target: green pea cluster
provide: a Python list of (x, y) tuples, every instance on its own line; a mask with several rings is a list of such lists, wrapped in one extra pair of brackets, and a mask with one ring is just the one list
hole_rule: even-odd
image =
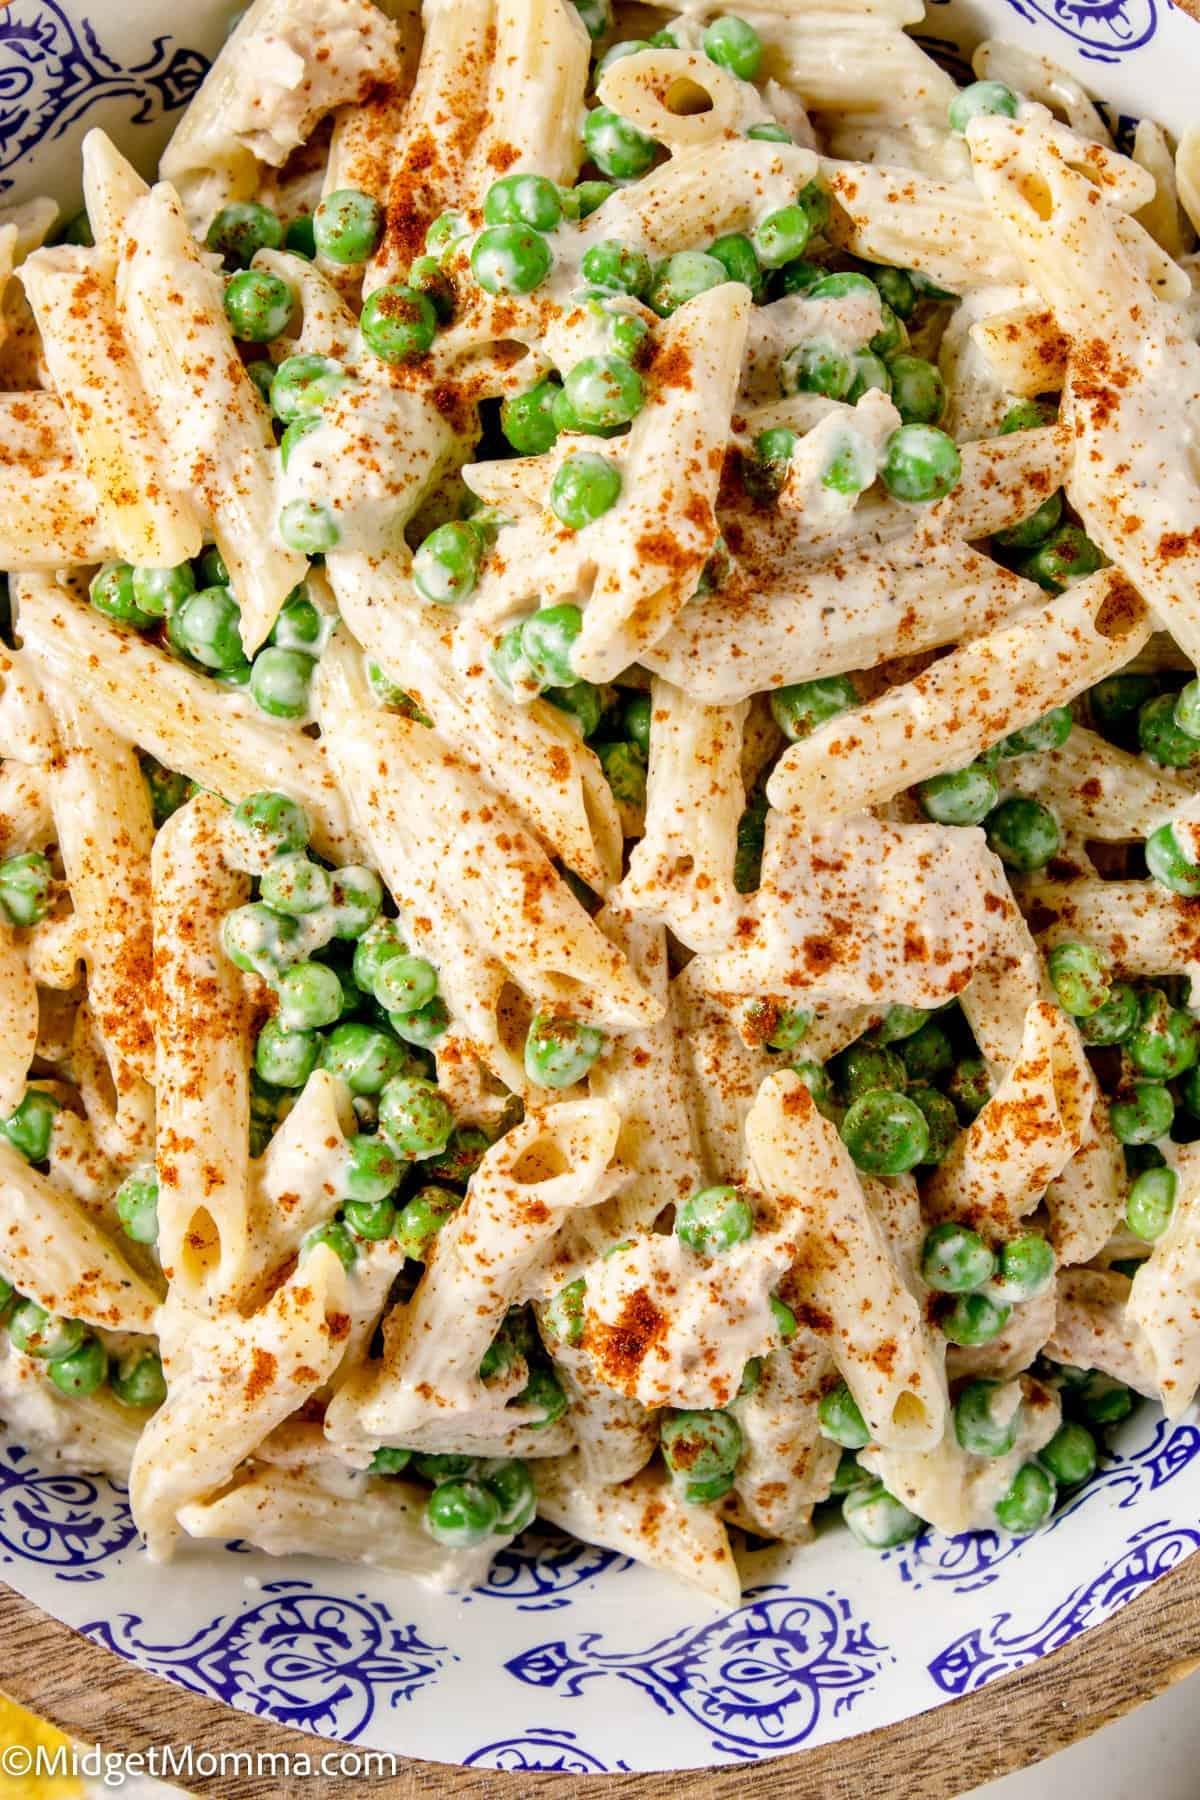
[[(1050, 594), (1058, 594), (1107, 565), (1107, 559), (1076, 520), (1067, 516), (1065, 495), (1060, 488), (1041, 501), (1031, 513), (1017, 523), (994, 533), (991, 539), (992, 554)], [(1001, 426), (1001, 432), (1037, 428), (1046, 422), (1038, 409), (1026, 402), (1027, 410), (1012, 408)]]
[(970, 1348), (990, 1342), (1006, 1328), (1014, 1308), (1041, 1293), (1055, 1276), (1056, 1260), (1050, 1244), (1038, 1233), (1030, 1232), (1005, 1242), (995, 1252), (973, 1228), (949, 1219), (931, 1228), (922, 1249), (921, 1272), (927, 1286), (947, 1299), (938, 1312), (937, 1323), (948, 1341)]
[(44, 1365), (48, 1380), (66, 1398), (83, 1398), (94, 1394), (107, 1383), (118, 1402), (140, 1411), (158, 1407), (167, 1395), (159, 1353), (150, 1347), (132, 1348), (114, 1360), (99, 1336), (89, 1330), (82, 1321), (50, 1314), (33, 1300), (18, 1294), (10, 1283), (0, 1277), (0, 1317), (5, 1321), (13, 1348)]

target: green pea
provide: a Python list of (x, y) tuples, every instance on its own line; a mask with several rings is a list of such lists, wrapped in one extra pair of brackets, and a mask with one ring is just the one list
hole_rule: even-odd
[(796, 1048), (806, 1036), (812, 1021), (812, 1013), (805, 1009), (781, 1005), (773, 1000), (753, 1002), (747, 1012), (747, 1023), (756, 1041), (760, 1041), (770, 1049), (787, 1050)]
[(319, 502), (298, 498), (287, 503), (280, 511), (277, 521), (277, 529), (280, 540), (288, 548), (308, 556), (323, 555), (337, 546), (341, 536), (340, 527), (329, 508)]
[(349, 1206), (374, 1206), (390, 1199), (402, 1176), (402, 1164), (388, 1144), (379, 1137), (359, 1134), (348, 1142), (346, 1163), (339, 1184), (339, 1196), (346, 1205), (349, 1222), (362, 1235), (370, 1236), (370, 1232), (363, 1232), (349, 1213)]
[(1090, 1371), (1077, 1399), (1087, 1418), (1095, 1425), (1104, 1426), (1119, 1423), (1133, 1411), (1134, 1396), (1129, 1388), (1120, 1382), (1097, 1371)]
[(344, 1222), (356, 1237), (368, 1242), (384, 1241), (392, 1237), (397, 1210), (389, 1197), (377, 1200), (346, 1200), (343, 1206)]
[(1126, 1203), (1125, 1216), (1128, 1227), (1135, 1235), (1147, 1242), (1153, 1242), (1165, 1232), (1170, 1224), (1176, 1200), (1177, 1177), (1171, 1169), (1165, 1167), (1147, 1169), (1137, 1176), (1129, 1190)]
[(213, 586), (193, 592), (171, 618), (170, 635), (179, 648), (196, 661), (213, 670), (229, 670), (244, 660), (240, 631), (240, 608), (230, 589), (223, 586)]
[(1110, 1121), (1114, 1134), (1122, 1144), (1145, 1144), (1167, 1135), (1174, 1119), (1174, 1104), (1169, 1089), (1157, 1083), (1135, 1081), (1130, 1089), (1110, 1105)]
[(522, 455), (542, 454), (553, 446), (558, 434), (553, 415), (554, 400), (563, 391), (557, 382), (547, 377), (523, 393), (511, 396), (503, 402), (500, 415), (501, 430), (512, 448)]
[(1134, 990), (1123, 984), (1113, 984), (1108, 999), (1094, 1012), (1078, 1019), (1078, 1027), (1085, 1043), (1093, 1045), (1107, 1045), (1122, 1042), (1134, 1028), (1137, 1019), (1138, 999)]
[(855, 1451), (843, 1451), (833, 1477), (830, 1492), (831, 1497), (841, 1497), (856, 1488), (871, 1484), (872, 1478), (860, 1465)]
[(83, 1345), (89, 1335), (82, 1321), (51, 1315), (29, 1298), (17, 1302), (9, 1318), (9, 1331), (12, 1342), (20, 1352), (38, 1360), (52, 1363), (72, 1355)]
[(926, 1285), (937, 1292), (953, 1294), (969, 1293), (990, 1281), (996, 1270), (996, 1258), (977, 1232), (949, 1219), (932, 1227), (926, 1237), (922, 1252), (921, 1273)]
[(426, 252), (442, 260), (454, 244), (470, 234), (471, 227), (464, 214), (449, 208), (437, 216), (426, 231), (424, 245)]
[(333, 872), (331, 883), (331, 910), (335, 937), (345, 942), (356, 939), (375, 921), (382, 903), (382, 884), (373, 870), (359, 865), (346, 865)]
[(944, 412), (945, 392), (941, 376), (934, 365), (921, 357), (908, 354), (898, 354), (890, 359), (887, 366), (891, 381), (891, 396), (904, 424), (936, 425)]
[(423, 295), (433, 308), (439, 324), (445, 324), (452, 318), (455, 307), (455, 296), (454, 289), (437, 258), (429, 256), (415, 258), (409, 269), (406, 284), (410, 289)]
[(584, 1329), (584, 1316), (586, 1285), (584, 1278), (580, 1277), (560, 1287), (546, 1303), (543, 1314), (543, 1323), (546, 1330), (559, 1340), (576, 1347), (582, 1340)]
[(986, 1064), (980, 1057), (962, 1058), (956, 1065), (946, 1085), (946, 1091), (961, 1113), (973, 1118), (987, 1102), (991, 1095), (990, 1078)]
[(734, 884), (737, 892), (743, 894), (754, 891), (760, 884), (767, 808), (765, 792), (760, 786), (752, 794), (738, 821), (734, 865)]
[(149, 796), (154, 825), (157, 830), (197, 792), (195, 784), (186, 776), (164, 767), (146, 752), (139, 751), (139, 760)]
[(899, 1053), (910, 1082), (936, 1083), (949, 1074), (954, 1064), (954, 1054), (949, 1038), (941, 1026), (935, 1020), (929, 1020), (918, 1031), (903, 1042)]
[(760, 264), (769, 271), (779, 269), (801, 257), (813, 233), (813, 221), (808, 209), (800, 203), (791, 203), (769, 213), (756, 222), (751, 231), (751, 244)]
[(631, 742), (615, 742), (594, 745), (604, 774), (618, 802), (636, 810), (643, 808), (646, 801), (646, 781), (647, 769), (644, 754)]
[(1150, 990), (1140, 995), (1138, 1025), (1126, 1042), (1126, 1052), (1137, 1073), (1161, 1081), (1176, 1079), (1197, 1062), (1197, 1025), (1189, 1014), (1171, 1007), (1165, 995), (1158, 990)]
[(144, 1411), (159, 1407), (166, 1398), (167, 1390), (160, 1355), (152, 1349), (127, 1351), (112, 1367), (110, 1375), (111, 1388), (115, 1399), (129, 1407)]
[(525, 1072), (529, 1080), (539, 1086), (554, 1089), (566, 1088), (583, 1079), (604, 1049), (606, 1037), (600, 1029), (580, 1021), (536, 1013), (529, 1026), (524, 1053)]
[(995, 1512), (997, 1522), (1001, 1528), (1015, 1535), (1025, 1535), (1036, 1530), (1047, 1521), (1053, 1511), (1057, 1495), (1056, 1484), (1051, 1474), (1037, 1462), (1027, 1462), (1019, 1469), (1005, 1495), (996, 1503)]
[(450, 521), (436, 528), (423, 541), (414, 558), (412, 568), (414, 583), (424, 598), (439, 605), (457, 605), (469, 599), (476, 585), (483, 546), (478, 530), (468, 522)]
[(958, 1294), (952, 1305), (939, 1319), (940, 1328), (948, 1341), (963, 1347), (977, 1347), (993, 1340), (1004, 1330), (1011, 1314), (1011, 1307), (997, 1303), (984, 1294), (976, 1292)]
[(841, 1381), (837, 1387), (823, 1394), (818, 1407), (818, 1420), (821, 1434), (846, 1449), (859, 1450), (871, 1442), (871, 1433), (859, 1407), (845, 1382)]
[(276, 792), (261, 791), (247, 797), (236, 806), (232, 814), (233, 835), (236, 840), (232, 865), (251, 873), (263, 872), (270, 858), (304, 850), (311, 834), (310, 822), (303, 808), (287, 796)]
[(215, 545), (211, 545), (202, 552), (197, 563), (197, 571), (204, 586), (228, 586), (230, 581), (229, 570), (219, 549)]
[(315, 234), (312, 214), (300, 214), (287, 225), (284, 235), (284, 247), (294, 254), (301, 256), (310, 261), (314, 259), (316, 254)]
[(1088, 696), (1093, 722), (1098, 730), (1112, 737), (1124, 738), (1130, 725), (1135, 723), (1139, 709), (1158, 692), (1158, 684), (1154, 675), (1126, 672), (1104, 678), (1089, 690)]
[(542, 1429), (552, 1424), (567, 1411), (569, 1402), (561, 1384), (552, 1369), (538, 1365), (530, 1368), (526, 1386), (517, 1397), (517, 1403), (537, 1411), (542, 1416), (528, 1421), (535, 1429)]
[(921, 1163), (925, 1166), (937, 1165), (943, 1160), (957, 1139), (959, 1128), (956, 1111), (951, 1101), (935, 1088), (922, 1084), (918, 1084), (908, 1089), (908, 1096), (924, 1116), (930, 1140)]
[(928, 1018), (930, 1014), (924, 1009), (894, 1003), (887, 1010), (875, 1033), (878, 1041), (885, 1044), (902, 1040), (918, 1031)]
[(847, 710), (859, 706), (859, 697), (849, 677), (843, 675), (820, 678), (775, 689), (769, 696), (770, 708), (776, 723), (790, 741), (797, 741), (807, 736), (819, 725)]
[(859, 293), (878, 299), (878, 290), (870, 277), (859, 271), (843, 270), (830, 273), (824, 271), (811, 291), (811, 297), (836, 299)]
[(495, 1496), (482, 1484), (469, 1480), (444, 1481), (432, 1490), (423, 1512), (423, 1527), (434, 1541), (448, 1548), (463, 1549), (478, 1546), (498, 1529), (499, 1506)]
[(1069, 523), (1062, 526), (1020, 565), (1020, 572), (1051, 593), (1059, 593), (1071, 583), (1095, 572), (1106, 565), (1106, 557), (1079, 526)]
[(1165, 766), (1185, 768), (1200, 764), (1200, 740), (1180, 728), (1175, 718), (1175, 702), (1172, 694), (1162, 694), (1147, 701), (1140, 709), (1138, 716), (1138, 736), (1140, 747), (1157, 762)]
[(1065, 1486), (1077, 1486), (1090, 1479), (1097, 1465), (1097, 1452), (1095, 1440), (1085, 1426), (1073, 1421), (1065, 1421), (1038, 1454), (1039, 1459), (1058, 1484)]
[(388, 918), (377, 918), (358, 940), (353, 955), (352, 967), (354, 980), (364, 992), (374, 993), (375, 984), (386, 962), (394, 956), (406, 953), (406, 947), (396, 921)]
[(754, 441), (753, 455), (742, 462), (742, 484), (753, 499), (766, 503), (772, 501), (783, 487), (794, 451), (799, 440), (796, 434), (787, 428), (773, 428), (760, 433)]
[(436, 969), (426, 959), (404, 953), (398, 953), (384, 959), (378, 969), (371, 992), (382, 1006), (391, 1013), (406, 1015), (425, 1005), (436, 994), (438, 978)]
[(372, 255), (378, 243), (383, 225), (383, 212), (378, 202), (370, 195), (355, 188), (336, 190), (321, 201), (313, 216), (313, 236), (316, 250), (330, 261), (343, 265), (362, 263)]
[(914, 313), (919, 303), (920, 296), (912, 276), (906, 270), (886, 265), (878, 265), (871, 269), (871, 278), (883, 297), (901, 320), (907, 321)]
[(853, 1102), (866, 1093), (882, 1089), (903, 1090), (906, 1085), (905, 1065), (897, 1054), (886, 1047), (868, 1042), (860, 1042), (849, 1047), (841, 1056), (839, 1066), (839, 1084), (846, 1102)]
[(701, 45), (709, 59), (732, 74), (746, 81), (753, 81), (759, 73), (764, 47), (759, 34), (749, 23), (735, 15), (725, 15), (714, 19), (704, 32)]
[(788, 1066), (809, 1091), (818, 1110), (825, 1117), (834, 1120), (840, 1115), (832, 1082), (826, 1070), (819, 1062), (809, 1059), (802, 1059)]
[(412, 1467), (417, 1474), (434, 1484), (474, 1475), (478, 1465), (478, 1459), (470, 1454), (449, 1452), (445, 1453), (419, 1453), (414, 1453)]
[(595, 40), (604, 36), (611, 26), (612, 22), (611, 0), (574, 0), (575, 9), (579, 15), (590, 37)]
[(275, 366), (269, 359), (264, 357), (244, 365), (245, 371), (265, 405), (270, 408), (270, 389), (274, 376)]
[(705, 1188), (693, 1194), (676, 1209), (675, 1233), (692, 1251), (705, 1256), (719, 1255), (753, 1236), (755, 1219), (753, 1204), (737, 1187), (725, 1185)]
[(798, 1321), (791, 1309), (775, 1295), (769, 1295), (769, 1306), (775, 1328), (782, 1342), (789, 1342), (796, 1334), (799, 1328)]
[(344, 1021), (334, 1027), (325, 1039), (321, 1049), (318, 1066), (343, 1079), (354, 1096), (380, 1095), (390, 1081), (406, 1072), (410, 1066), (410, 1054), (401, 1043), (388, 1034), (366, 1024), (355, 1021)]
[(85, 1397), (97, 1391), (104, 1383), (108, 1374), (108, 1354), (98, 1338), (90, 1336), (79, 1348), (68, 1355), (51, 1361), (47, 1373), (52, 1384), (68, 1397)]
[(814, 339), (790, 348), (781, 359), (779, 367), (780, 391), (785, 396), (801, 392), (814, 392), (836, 400), (844, 400), (854, 383), (856, 372), (853, 355), (832, 340)]
[(742, 1432), (733, 1416), (722, 1410), (670, 1410), (662, 1418), (660, 1426), (660, 1443), (664, 1462), (672, 1474), (687, 1479), (704, 1480), (727, 1474), (735, 1468), (742, 1451)]
[(171, 568), (134, 567), (131, 574), (132, 596), (136, 609), (152, 618), (161, 618), (175, 611), (195, 589), (195, 578), (190, 565), (185, 562)]
[(869, 340), (869, 348), (879, 357), (889, 360), (906, 346), (908, 338), (905, 328), (886, 301), (880, 297), (881, 327)]
[(1174, 712), (1175, 724), (1187, 735), (1200, 740), (1200, 680), (1194, 679), (1186, 684), (1175, 699)]
[(478, 1475), (497, 1503), (499, 1510), (498, 1530), (515, 1533), (522, 1531), (532, 1522), (536, 1509), (536, 1494), (533, 1481), (526, 1464), (518, 1459), (488, 1459), (479, 1466)]
[(1033, 550), (1046, 542), (1058, 528), (1062, 520), (1063, 494), (1060, 488), (1053, 493), (1029, 515), (1013, 526), (993, 533), (993, 543), (1003, 550)]
[(295, 295), (289, 284), (280, 277), (258, 268), (238, 272), (229, 279), (224, 292), (224, 307), (233, 335), (242, 341), (267, 342), (277, 337), (287, 328), (295, 303)]
[(572, 647), (582, 628), (582, 615), (575, 605), (563, 604), (543, 609), (527, 618), (521, 629), (521, 650), (530, 670), (540, 687), (569, 685), (575, 679), (570, 660)]
[(255, 1069), (262, 1080), (276, 1087), (290, 1090), (303, 1087), (318, 1062), (322, 1043), (314, 1029), (288, 1029), (277, 1019), (272, 1018), (264, 1024), (255, 1045)]
[(922, 1111), (901, 1092), (884, 1089), (874, 1089), (864, 1094), (849, 1107), (841, 1125), (841, 1135), (857, 1167), (870, 1174), (893, 1175), (905, 1172), (924, 1160), (928, 1147), (928, 1128)]
[(478, 236), (471, 252), (471, 270), (478, 284), (493, 296), (531, 293), (547, 276), (553, 263), (553, 253), (544, 236), (529, 226), (521, 224), (506, 224), (486, 227)]
[(50, 864), (40, 852), (28, 852), (0, 861), (0, 904), (11, 923), (18, 927), (31, 927), (47, 916), (53, 887), (53, 879)]
[(290, 852), (276, 857), (263, 872), (260, 887), (261, 900), (275, 911), (299, 917), (319, 911), (329, 904), (332, 891), (332, 881), (328, 872), (302, 852)]
[(600, 690), (589, 682), (574, 682), (566, 687), (546, 689), (545, 698), (574, 721), (581, 737), (589, 738), (598, 727), (604, 710), (603, 698)]
[(48, 241), (85, 247), (94, 247), (94, 238), (86, 208), (69, 217), (62, 226), (52, 233)]
[(762, 1357), (752, 1357), (745, 1364), (737, 1392), (736, 1398), (743, 1398), (755, 1392), (760, 1387), (762, 1376)]
[(748, 287), (754, 300), (761, 301), (766, 295), (766, 279), (750, 238), (741, 233), (730, 233), (717, 238), (708, 247), (707, 254), (722, 264), (728, 280), (737, 281)]
[(1093, 946), (1085, 943), (1064, 943), (1053, 947), (1047, 958), (1047, 969), (1058, 999), (1067, 1012), (1078, 1018), (1084, 1018), (1099, 1012), (1111, 996), (1112, 990), (1108, 961), (1104, 954)]
[(904, 424), (888, 439), (880, 475), (890, 494), (903, 501), (924, 503), (942, 498), (956, 486), (961, 476), (961, 457), (953, 439), (935, 426), (921, 424)]
[(922, 1527), (922, 1521), (898, 1500), (877, 1480), (846, 1492), (842, 1505), (842, 1517), (854, 1536), (867, 1547), (881, 1551), (895, 1547), (917, 1535)]
[(652, 713), (650, 696), (642, 691), (627, 696), (622, 705), (621, 714), (622, 726), (628, 737), (644, 756), (648, 756)]
[(1001, 761), (1029, 754), (1040, 753), (1060, 747), (1070, 735), (1074, 722), (1069, 706), (1061, 706), (1053, 709), (1038, 720), (1008, 735), (995, 746), (993, 755)]
[(556, 473), (550, 489), (549, 503), (552, 510), (562, 523), (572, 530), (582, 529), (600, 517), (615, 504), (620, 495), (622, 483), (619, 467), (608, 458), (595, 452), (582, 452), (565, 458)]
[(425, 292), (402, 283), (394, 283), (373, 290), (365, 302), (360, 319), (360, 327), (364, 341), (375, 356), (388, 364), (399, 364), (422, 357), (429, 351), (436, 335), (438, 321), (434, 305)]
[(296, 921), (290, 916), (277, 914), (264, 904), (252, 903), (228, 912), (221, 924), (221, 939), (224, 952), (239, 969), (258, 974), (273, 983), (297, 953), (299, 933)]
[(277, 416), (286, 424), (321, 412), (349, 379), (347, 371), (340, 363), (329, 357), (314, 353), (299, 353), (287, 358), (277, 366), (271, 388), (271, 404)]
[(969, 1454), (990, 1458), (1007, 1455), (1015, 1445), (1021, 1421), (1021, 1406), (1013, 1407), (1007, 1417), (996, 1417), (996, 1397), (1002, 1391), (1000, 1381), (979, 1379), (967, 1382), (959, 1391), (954, 1404), (955, 1433), (959, 1446)]
[(973, 763), (965, 768), (936, 775), (919, 784), (918, 793), (923, 810), (929, 818), (943, 825), (974, 826), (981, 824), (998, 803), (999, 789), (993, 772), (981, 763)]
[(413, 1456), (411, 1449), (405, 1447), (381, 1446), (374, 1453), (368, 1468), (368, 1473), (379, 1476), (392, 1476), (404, 1472)]
[(293, 719), (306, 716), (310, 710), (310, 685), (316, 659), (300, 651), (268, 645), (258, 652), (251, 666), (249, 685), (251, 696), (262, 711), (273, 717)]
[(699, 250), (677, 251), (656, 268), (646, 297), (648, 305), (662, 317), (667, 317), (698, 295), (725, 282), (729, 278), (724, 264), (715, 256)]
[(1182, 850), (1173, 825), (1159, 825), (1146, 840), (1146, 866), (1155, 880), (1173, 894), (1180, 894), (1192, 901), (1200, 892), (1200, 863), (1194, 863)]
[(1047, 1287), (1054, 1276), (1056, 1264), (1054, 1250), (1041, 1234), (1031, 1232), (1003, 1243), (999, 1253), (997, 1287), (1000, 1297), (1007, 1304), (1023, 1303), (1035, 1297)]
[(453, 1112), (434, 1082), (413, 1076), (395, 1076), (385, 1084), (379, 1099), (379, 1131), (398, 1153), (416, 1160), (439, 1154), (446, 1147), (454, 1122)]
[(1200, 1115), (1200, 1065), (1188, 1071), (1181, 1084), (1181, 1092), (1184, 1105), (1194, 1115)]
[(765, 121), (747, 128), (745, 135), (750, 140), (784, 143), (790, 143), (794, 141), (790, 133), (781, 125), (774, 121)]
[(317, 1246), (324, 1246), (332, 1250), (347, 1271), (353, 1270), (358, 1256), (358, 1247), (352, 1234), (340, 1220), (334, 1219), (312, 1229), (302, 1239), (299, 1251), (299, 1260), (302, 1264)]
[(318, 1029), (333, 1024), (342, 1013), (344, 1000), (341, 985), (334, 970), (325, 964), (306, 960), (293, 965), (278, 980), (279, 1022), (285, 1031)]
[(584, 358), (567, 372), (562, 392), (581, 428), (587, 430), (597, 427), (614, 427), (628, 422), (634, 418), (644, 404), (644, 391), (641, 378), (625, 359), (614, 355), (595, 355)]
[(29, 1164), (43, 1163), (48, 1157), (54, 1121), (59, 1105), (52, 1095), (37, 1088), (29, 1087), (16, 1109), (7, 1119), (0, 1121), (0, 1133)]
[(999, 115), (1015, 119), (1019, 102), (1016, 95), (1005, 83), (993, 80), (981, 80), (972, 83), (958, 93), (950, 103), (949, 122), (951, 129), (961, 134), (965, 133), (970, 122), (976, 118), (988, 115)]
[[(868, 349), (853, 352), (854, 378), (846, 399), (853, 406), (866, 392), (876, 390), (890, 396), (892, 389), (891, 374), (888, 366), (879, 355)], [(862, 491), (874, 478), (874, 471), (863, 459), (862, 451), (856, 448), (854, 461), (861, 477), (855, 481), (855, 491)]]
[(1053, 423), (1055, 418), (1055, 410), (1030, 400), (1023, 400), (1014, 404), (1006, 413), (999, 427), (1000, 434), (1005, 435), (1020, 431), (1043, 428)]
[(157, 1209), (158, 1189), (157, 1175), (153, 1164), (146, 1164), (133, 1169), (124, 1179), (114, 1195), (114, 1205), (123, 1230), (133, 1241), (151, 1245), (157, 1241), (158, 1231)]
[(824, 272), (822, 266), (806, 259), (798, 258), (785, 264), (771, 275), (770, 286), (772, 296), (777, 298), (795, 294), (809, 294), (817, 281), (823, 278)]
[(256, 202), (242, 202), (226, 205), (219, 210), (208, 227), (205, 240), (206, 247), (221, 254), (227, 265), (247, 267), (259, 249), (278, 249), (283, 242), (283, 227), (277, 215), (271, 209)]
[(584, 123), (584, 139), (588, 157), (603, 174), (622, 181), (635, 179), (648, 172), (658, 148), (657, 142), (637, 129), (633, 124), (605, 106), (599, 106), (587, 113)]
[(427, 1260), (431, 1245), (444, 1224), (462, 1203), (462, 1196), (451, 1189), (437, 1185), (428, 1185), (412, 1195), (397, 1215), (395, 1233), (407, 1256), (422, 1262)]
[(1041, 868), (1057, 853), (1060, 843), (1059, 827), (1054, 816), (1042, 803), (1023, 795), (1012, 795), (999, 803), (988, 816), (986, 827), (988, 843), (1008, 866), (1026, 872)]
[(92, 606), (106, 617), (143, 630), (155, 622), (154, 617), (136, 604), (133, 583), (133, 569), (129, 564), (121, 562), (105, 563), (92, 579), (89, 588), (89, 596)]

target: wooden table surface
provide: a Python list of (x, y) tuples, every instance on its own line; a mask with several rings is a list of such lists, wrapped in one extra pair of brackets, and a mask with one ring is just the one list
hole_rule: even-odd
[[(693, 1772), (683, 1777), (694, 1800), (949, 1800), (966, 1790), (1063, 1748), (1200, 1668), (1200, 1555), (1194, 1555), (1108, 1621), (1027, 1668), (915, 1719), (837, 1744), (778, 1759)], [(126, 1752), (187, 1743), (199, 1752), (307, 1752), (313, 1759), (340, 1746), (222, 1706), (143, 1672), (46, 1615), (12, 1590), (0, 1588), (0, 1687), (80, 1741)], [(671, 1776), (508, 1774), (413, 1761), (394, 1778), (336, 1780), (233, 1776), (192, 1779), (193, 1793), (233, 1800), (342, 1800), (350, 1795), (412, 1800), (661, 1800)], [(620, 1709), (613, 1707), (613, 1748), (619, 1752)], [(398, 1734), (403, 1734), (404, 1713), (390, 1715)]]

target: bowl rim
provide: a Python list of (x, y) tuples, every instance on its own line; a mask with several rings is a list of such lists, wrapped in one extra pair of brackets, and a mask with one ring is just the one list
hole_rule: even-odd
[[(1200, 1669), (1200, 1554), (1193, 1554), (1107, 1620), (1023, 1668), (968, 1694), (888, 1726), (793, 1755), (680, 1771), (697, 1800), (855, 1800), (868, 1790), (892, 1800), (953, 1800), (983, 1783), (1043, 1759), (1098, 1730)], [(62, 1623), (0, 1582), (0, 1632), (6, 1645), (0, 1680), (11, 1697), (87, 1746), (98, 1744), (111, 1755), (188, 1744), (195, 1753), (319, 1758), (360, 1748), (279, 1725), (267, 1717), (245, 1713), (149, 1674)], [(673, 1771), (586, 1776), (522, 1771), (514, 1773), (406, 1758), (398, 1748), (396, 1776), (354, 1775), (355, 1792), (387, 1800), (516, 1800), (659, 1800)], [(276, 1800), (295, 1791), (274, 1775), (256, 1777), (189, 1774), (192, 1793), (218, 1800)], [(306, 1780), (304, 1794), (345, 1794), (345, 1781)]]

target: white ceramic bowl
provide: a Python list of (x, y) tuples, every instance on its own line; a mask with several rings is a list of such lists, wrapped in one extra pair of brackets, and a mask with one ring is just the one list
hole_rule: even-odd
[[(395, 1577), (330, 1564), (274, 1561), (238, 1545), (187, 1552), (167, 1571), (151, 1566), (138, 1546), (125, 1496), (106, 1481), (42, 1473), (18, 1444), (0, 1441), (0, 1563), (5, 1579), (47, 1611), (145, 1668), (246, 1711), (352, 1742), (450, 1762), (515, 1770), (647, 1770), (741, 1761), (827, 1742), (906, 1719), (1029, 1663), (1105, 1619), (1200, 1545), (1200, 1429), (1185, 1421), (1171, 1431), (1148, 1405), (1132, 1418), (1094, 1480), (1035, 1538), (1016, 1542), (985, 1533), (951, 1539), (931, 1534), (877, 1559), (836, 1528), (799, 1553), (758, 1552), (742, 1607), (719, 1619), (705, 1602), (612, 1552), (532, 1532), (497, 1558), (486, 1585), (466, 1597), (437, 1596)], [(100, 123), (148, 170), (221, 39), (231, 10), (222, 0), (191, 0), (185, 23), (161, 0), (15, 0), (0, 16), (0, 190), (7, 201), (49, 191), (71, 208), (78, 204), (78, 146), (85, 130)], [(935, 0), (919, 33), (953, 69), (966, 71), (962, 50), (984, 35), (1005, 35), (1066, 65), (1103, 100), (1122, 142), (1143, 96), (1155, 116), (1178, 131), (1194, 106), (1200, 27), (1162, 0)]]

